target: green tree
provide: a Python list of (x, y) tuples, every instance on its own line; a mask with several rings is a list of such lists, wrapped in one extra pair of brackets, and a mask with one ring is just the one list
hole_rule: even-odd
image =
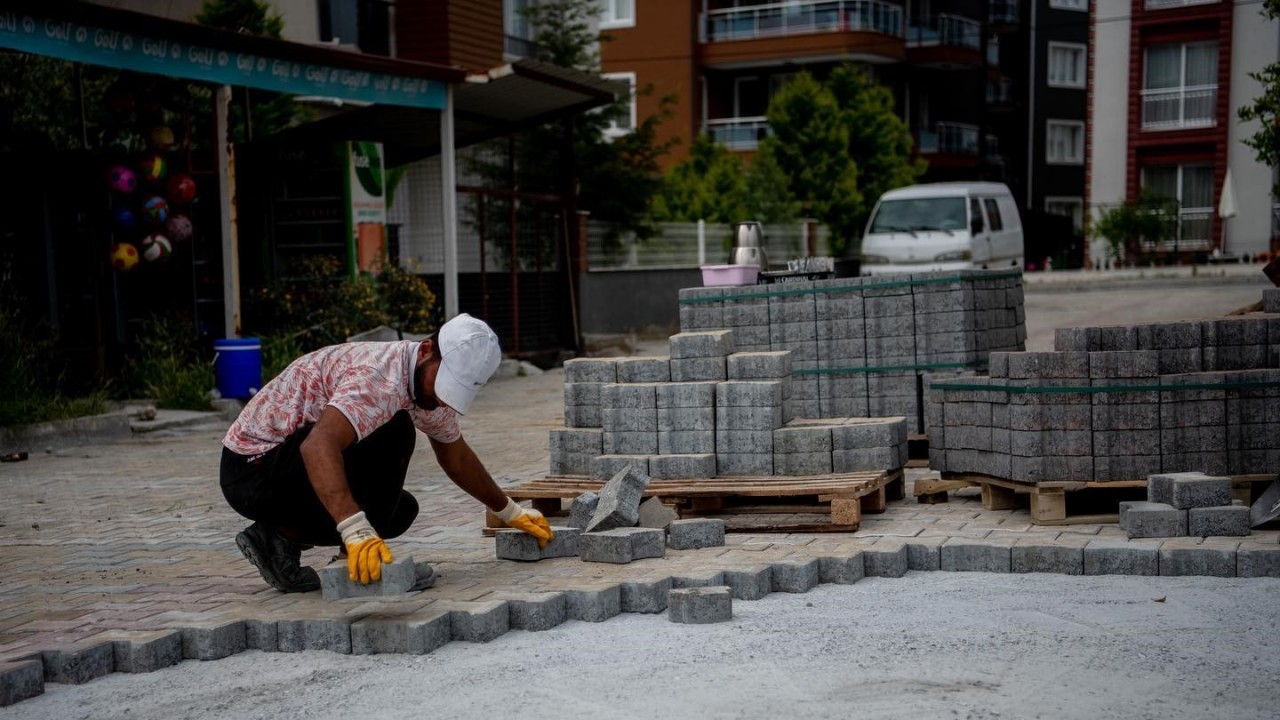
[(838, 257), (846, 256), (858, 232), (857, 215), (862, 199), (858, 186), (858, 168), (848, 151), (851, 135), (843, 112), (831, 91), (806, 72), (801, 72), (773, 98), (766, 113), (772, 133), (760, 143), (759, 155), (774, 163), (788, 179), (787, 186), (807, 216), (817, 218), (831, 229), (831, 251)]
[(659, 221), (688, 221), (704, 220), (715, 223), (730, 223), (748, 218), (748, 184), (741, 158), (722, 145), (714, 142), (707, 135), (699, 135), (692, 144), (689, 158), (669, 172), (664, 179), (661, 191), (654, 199), (650, 216)]
[(1142, 249), (1142, 242), (1157, 243), (1173, 239), (1177, 231), (1177, 204), (1173, 199), (1145, 187), (1137, 199), (1127, 201), (1105, 212), (1093, 224), (1093, 234), (1104, 238), (1108, 241), (1110, 258), (1120, 261), (1129, 255), (1145, 255)]
[[(291, 126), (297, 114), (297, 107), (290, 96), (245, 88), (236, 88), (232, 91), (240, 100), (231, 104), (229, 121), (234, 142), (241, 143), (272, 134)], [(193, 17), (198, 24), (244, 34), (281, 39), (285, 21), (269, 4), (260, 0), (205, 0), (200, 11)], [(201, 91), (201, 110), (212, 99), (206, 99), (207, 91)]]
[[(1238, 117), (1243, 121), (1259, 120), (1261, 127), (1253, 136), (1244, 140), (1245, 144), (1254, 149), (1257, 161), (1273, 168), (1280, 166), (1280, 63), (1270, 63), (1260, 71), (1248, 73), (1250, 77), (1263, 85), (1263, 93), (1250, 104), (1237, 109)], [(1261, 11), (1264, 17), (1273, 20), (1280, 18), (1280, 0), (1265, 0)], [(1272, 196), (1280, 200), (1280, 184), (1272, 187)]]

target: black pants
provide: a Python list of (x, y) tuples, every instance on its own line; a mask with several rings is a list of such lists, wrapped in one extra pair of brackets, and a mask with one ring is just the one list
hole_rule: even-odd
[[(231, 507), (243, 516), (262, 523), (304, 545), (333, 546), (342, 544), (335, 521), (320, 501), (309, 480), (300, 451), (301, 442), (310, 434), (313, 425), (306, 425), (290, 435), (282, 444), (253, 460), (224, 448), (220, 471), (220, 482), (223, 493)], [(379, 535), (385, 538), (397, 537), (406, 531), (418, 514), (419, 506), (413, 495), (403, 489), (407, 468), (415, 446), (416, 430), (407, 412), (401, 410), (387, 423), (360, 441), (346, 448), (343, 453), (345, 472), (353, 497)]]

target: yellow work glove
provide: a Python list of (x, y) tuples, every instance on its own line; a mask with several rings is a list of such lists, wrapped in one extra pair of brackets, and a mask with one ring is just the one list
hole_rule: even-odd
[(538, 540), (539, 549), (544, 549), (549, 541), (553, 539), (554, 535), (548, 521), (539, 511), (525, 508), (508, 498), (507, 505), (495, 514), (510, 527), (520, 530), (533, 536)]
[(382, 564), (390, 564), (393, 560), (390, 550), (366, 519), (365, 513), (361, 511), (347, 518), (338, 524), (337, 529), (341, 535), (347, 554), (348, 575), (350, 580), (364, 585), (381, 580)]

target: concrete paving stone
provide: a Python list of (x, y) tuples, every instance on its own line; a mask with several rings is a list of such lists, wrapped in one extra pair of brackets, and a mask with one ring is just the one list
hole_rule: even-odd
[(630, 538), (632, 543), (631, 553), (634, 560), (665, 557), (667, 531), (662, 529), (638, 527), (629, 527), (627, 528), (619, 528), (613, 531), (624, 535)]
[(572, 557), (577, 555), (577, 539), (581, 532), (578, 527), (552, 526), (553, 537), (544, 548), (539, 548), (537, 538), (520, 530), (512, 529), (498, 529), (495, 534), (495, 552), (498, 559), (532, 562), (549, 558)]
[(601, 390), (601, 405), (603, 411), (614, 410), (656, 410), (656, 394), (658, 385), (654, 383), (636, 383), (632, 384), (605, 384)]
[(115, 671), (114, 646), (112, 642), (87, 642), (66, 648), (44, 650), (37, 656), (43, 664), (43, 682), (65, 684), (82, 684)]
[(1280, 314), (1280, 288), (1267, 288), (1263, 290), (1263, 311), (1272, 314)]
[(657, 457), (673, 455), (696, 455), (713, 454), (716, 450), (716, 434), (714, 430), (704, 431), (661, 431), (657, 432), (659, 451)]
[(670, 381), (669, 357), (626, 357), (616, 359), (617, 383), (665, 383)]
[(866, 577), (887, 577), (892, 578), (903, 577), (909, 568), (909, 553), (907, 544), (897, 537), (885, 537), (863, 550), (865, 573)]
[(566, 404), (564, 408), (564, 421), (566, 426), (572, 428), (589, 429), (593, 428), (597, 429), (602, 427), (601, 405)]
[(832, 450), (849, 450), (892, 446), (907, 440), (908, 430), (906, 417), (879, 417), (871, 419), (853, 419), (832, 427)]
[(1138, 378), (1151, 378), (1159, 376), (1159, 353), (1155, 351), (1097, 351), (1088, 353), (1089, 377), (1095, 379)]
[(351, 654), (351, 624), (347, 619), (331, 618), (311, 618), (309, 619), (282, 619), (277, 621), (278, 647), (280, 652), (296, 652), (312, 650), (323, 650), (344, 654)]
[(669, 337), (670, 359), (680, 359), (718, 357), (722, 358), (734, 352), (733, 331), (725, 329), (691, 332), (682, 332)]
[(734, 380), (716, 383), (715, 398), (716, 408), (766, 408), (780, 405), (783, 398), (783, 383), (779, 380)]
[(575, 497), (570, 508), (570, 517), (569, 524), (573, 527), (580, 529), (585, 529), (598, 508), (599, 498), (597, 493), (588, 491)]
[(666, 610), (669, 592), (673, 586), (673, 579), (669, 577), (651, 580), (627, 580), (620, 584), (621, 611), (629, 613), (658, 613)]
[(1165, 576), (1202, 576), (1235, 577), (1237, 568), (1237, 550), (1232, 547), (1218, 547), (1199, 544), (1200, 538), (1175, 538), (1163, 542), (1160, 549), (1160, 575)]
[(734, 430), (721, 428), (716, 431), (716, 451), (718, 455), (765, 453), (773, 454), (773, 430)]
[(276, 620), (265, 620), (253, 618), (246, 618), (244, 622), (246, 642), (246, 650), (254, 649), (266, 652), (276, 652), (278, 648), (278, 633)]
[(183, 659), (182, 633), (171, 630), (161, 631), (120, 631), (104, 634), (102, 639), (108, 639), (112, 645), (114, 657), (114, 671), (126, 673), (145, 673), (179, 664)]
[(0, 708), (43, 694), (44, 690), (44, 669), (41, 661), (35, 660), (0, 662)]
[(615, 583), (596, 587), (569, 588), (564, 591), (567, 618), (587, 622), (602, 622), (621, 613), (621, 587)]
[(790, 559), (772, 563), (771, 572), (772, 590), (776, 592), (799, 593), (807, 592), (820, 582), (820, 561), (816, 558), (808, 559)]
[(737, 567), (723, 571), (724, 583), (730, 588), (735, 599), (747, 601), (758, 600), (768, 595), (772, 590), (772, 568), (768, 565), (759, 566)]
[(454, 640), (477, 643), (489, 642), (507, 632), (510, 627), (510, 612), (507, 602), (500, 600), (483, 600), (467, 602), (449, 602), (441, 603), (438, 609), (449, 612), (451, 636)]
[(1145, 501), (1121, 501), (1119, 505), (1119, 526), (1128, 533), (1130, 538), (1180, 537), (1187, 535), (1187, 511), (1174, 508), (1170, 505)]
[(1188, 535), (1196, 537), (1225, 536), (1246, 536), (1250, 534), (1250, 507), (1242, 505), (1227, 505), (1216, 507), (1193, 507), (1188, 510)]
[(777, 404), (765, 407), (716, 407), (716, 428), (718, 433), (742, 431), (767, 431), (771, 433), (784, 425), (782, 401), (780, 399)]
[(352, 598), (400, 595), (409, 591), (415, 581), (415, 568), (412, 557), (405, 555), (382, 567), (382, 574), (381, 578), (366, 585), (350, 580), (348, 568), (345, 560), (336, 562), (320, 569), (322, 596), (328, 601)]
[(591, 479), (608, 481), (619, 473), (629, 469), (647, 475), (649, 458), (653, 453), (632, 455), (602, 455), (592, 459), (591, 464)]
[(1009, 355), (1008, 378), (1013, 379), (1048, 379), (1089, 378), (1089, 356), (1087, 352), (1063, 351), (1061, 352), (1033, 352), (1013, 353)]
[(183, 655), (184, 659), (215, 660), (243, 652), (247, 646), (244, 622), (239, 620), (189, 627), (183, 627), (179, 629), (183, 642)]
[(716, 427), (716, 410), (711, 404), (703, 407), (669, 408), (659, 408), (656, 413), (656, 430), (660, 432), (681, 431), (714, 431)]
[(717, 452), (717, 476), (766, 476), (773, 475), (773, 453), (725, 453)]
[(1150, 576), (1159, 575), (1159, 554), (1160, 540), (1142, 540), (1108, 539), (1104, 538), (1089, 540), (1084, 549), (1084, 574), (1089, 575), (1143, 575)]
[(1273, 543), (1259, 543), (1248, 542), (1242, 543), (1237, 552), (1237, 577), (1280, 577), (1280, 546)]
[(632, 550), (632, 539), (628, 536), (612, 530), (595, 533), (584, 533), (579, 538), (578, 547), (579, 557), (585, 562), (597, 562), (619, 564), (627, 564), (633, 561)]
[(650, 479), (645, 471), (638, 470), (633, 466), (628, 466), (615, 474), (604, 484), (599, 493), (600, 499), (595, 513), (585, 529), (586, 532), (595, 532), (617, 528), (634, 526), (638, 520), (640, 502)]
[(1052, 573), (1072, 575), (1082, 575), (1084, 571), (1084, 549), (1089, 541), (1087, 537), (1072, 538), (1064, 535), (1054, 539), (1030, 537), (1017, 540), (1011, 550), (1011, 573)]
[(940, 567), (941, 571), (1009, 573), (1012, 569), (1012, 550), (1015, 540), (1007, 538), (995, 539), (989, 537), (984, 539), (950, 538), (941, 547)]
[(773, 474), (780, 476), (801, 476), (830, 474), (833, 472), (832, 455), (831, 451), (781, 453), (775, 450), (773, 464)]
[(819, 582), (830, 584), (854, 584), (865, 577), (865, 566), (862, 551), (855, 551), (850, 553), (839, 555), (825, 555), (818, 558), (819, 564)]
[(549, 454), (549, 474), (554, 475), (589, 475), (591, 471), (591, 460), (600, 454), (599, 452), (593, 453), (568, 453), (552, 449)]
[(732, 596), (730, 587), (707, 587), (674, 589), (669, 592), (668, 618), (673, 622), (685, 624), (703, 624), (728, 621), (732, 619)]
[(727, 376), (729, 380), (748, 380), (786, 378), (791, 376), (792, 368), (790, 351), (750, 352), (737, 352), (729, 355), (727, 359)]
[(659, 428), (658, 415), (656, 409), (652, 408), (639, 409), (627, 408), (614, 408), (604, 407), (602, 411), (602, 421), (603, 429), (602, 446), (607, 447), (603, 441), (611, 433), (655, 433)]
[(602, 454), (603, 444), (602, 430), (594, 428), (556, 428), (549, 431), (549, 448), (553, 453), (558, 450), (566, 453), (598, 455)]
[(693, 358), (675, 359), (670, 360), (671, 381), (678, 383), (708, 381), (723, 381), (727, 378), (726, 363), (724, 357), (697, 357)]
[(888, 447), (873, 448), (852, 450), (837, 450), (832, 452), (832, 471), (836, 473), (844, 473), (864, 471), (879, 471), (892, 470), (901, 466), (900, 454), (896, 448)]
[(1231, 479), (1227, 477), (1196, 476), (1186, 473), (1173, 476), (1170, 491), (1170, 503), (1173, 507), (1181, 509), (1217, 507), (1231, 504)]
[(784, 408), (784, 420), (790, 421), (793, 418), (818, 418), (822, 416), (822, 405), (820, 399), (802, 400), (792, 398), (786, 401)]
[(651, 477), (655, 479), (708, 479), (714, 477), (716, 473), (715, 453), (711, 452), (705, 453), (685, 453), (651, 456), (649, 464)]
[(617, 363), (615, 358), (575, 358), (567, 360), (563, 363), (564, 375), (566, 384), (573, 383), (617, 383)]
[(646, 456), (658, 454), (658, 441), (656, 429), (652, 431), (630, 431), (604, 432), (604, 449), (606, 455), (619, 455)]
[(659, 497), (654, 496), (643, 501), (640, 505), (638, 523), (639, 527), (664, 529), (672, 522), (679, 519), (678, 513), (671, 507), (663, 503)]
[(655, 393), (656, 405), (658, 409), (688, 409), (709, 408), (714, 406), (714, 402), (716, 382), (672, 382), (657, 385)]
[(448, 643), (452, 638), (452, 620), (449, 611), (428, 608), (402, 615), (370, 615), (350, 624), (351, 654), (426, 654)]
[(907, 548), (908, 570), (927, 571), (936, 571), (941, 569), (941, 547), (946, 537), (915, 537), (905, 543)]
[(725, 584), (723, 571), (717, 570), (700, 570), (696, 571), (685, 571), (674, 574), (671, 578), (673, 588), (686, 588), (720, 586)]

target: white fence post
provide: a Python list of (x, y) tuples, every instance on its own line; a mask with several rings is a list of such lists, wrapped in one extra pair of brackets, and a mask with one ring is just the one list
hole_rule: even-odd
[(705, 225), (705, 220), (699, 219), (697, 222), (697, 233), (698, 263), (700, 267), (706, 264), (706, 248)]

